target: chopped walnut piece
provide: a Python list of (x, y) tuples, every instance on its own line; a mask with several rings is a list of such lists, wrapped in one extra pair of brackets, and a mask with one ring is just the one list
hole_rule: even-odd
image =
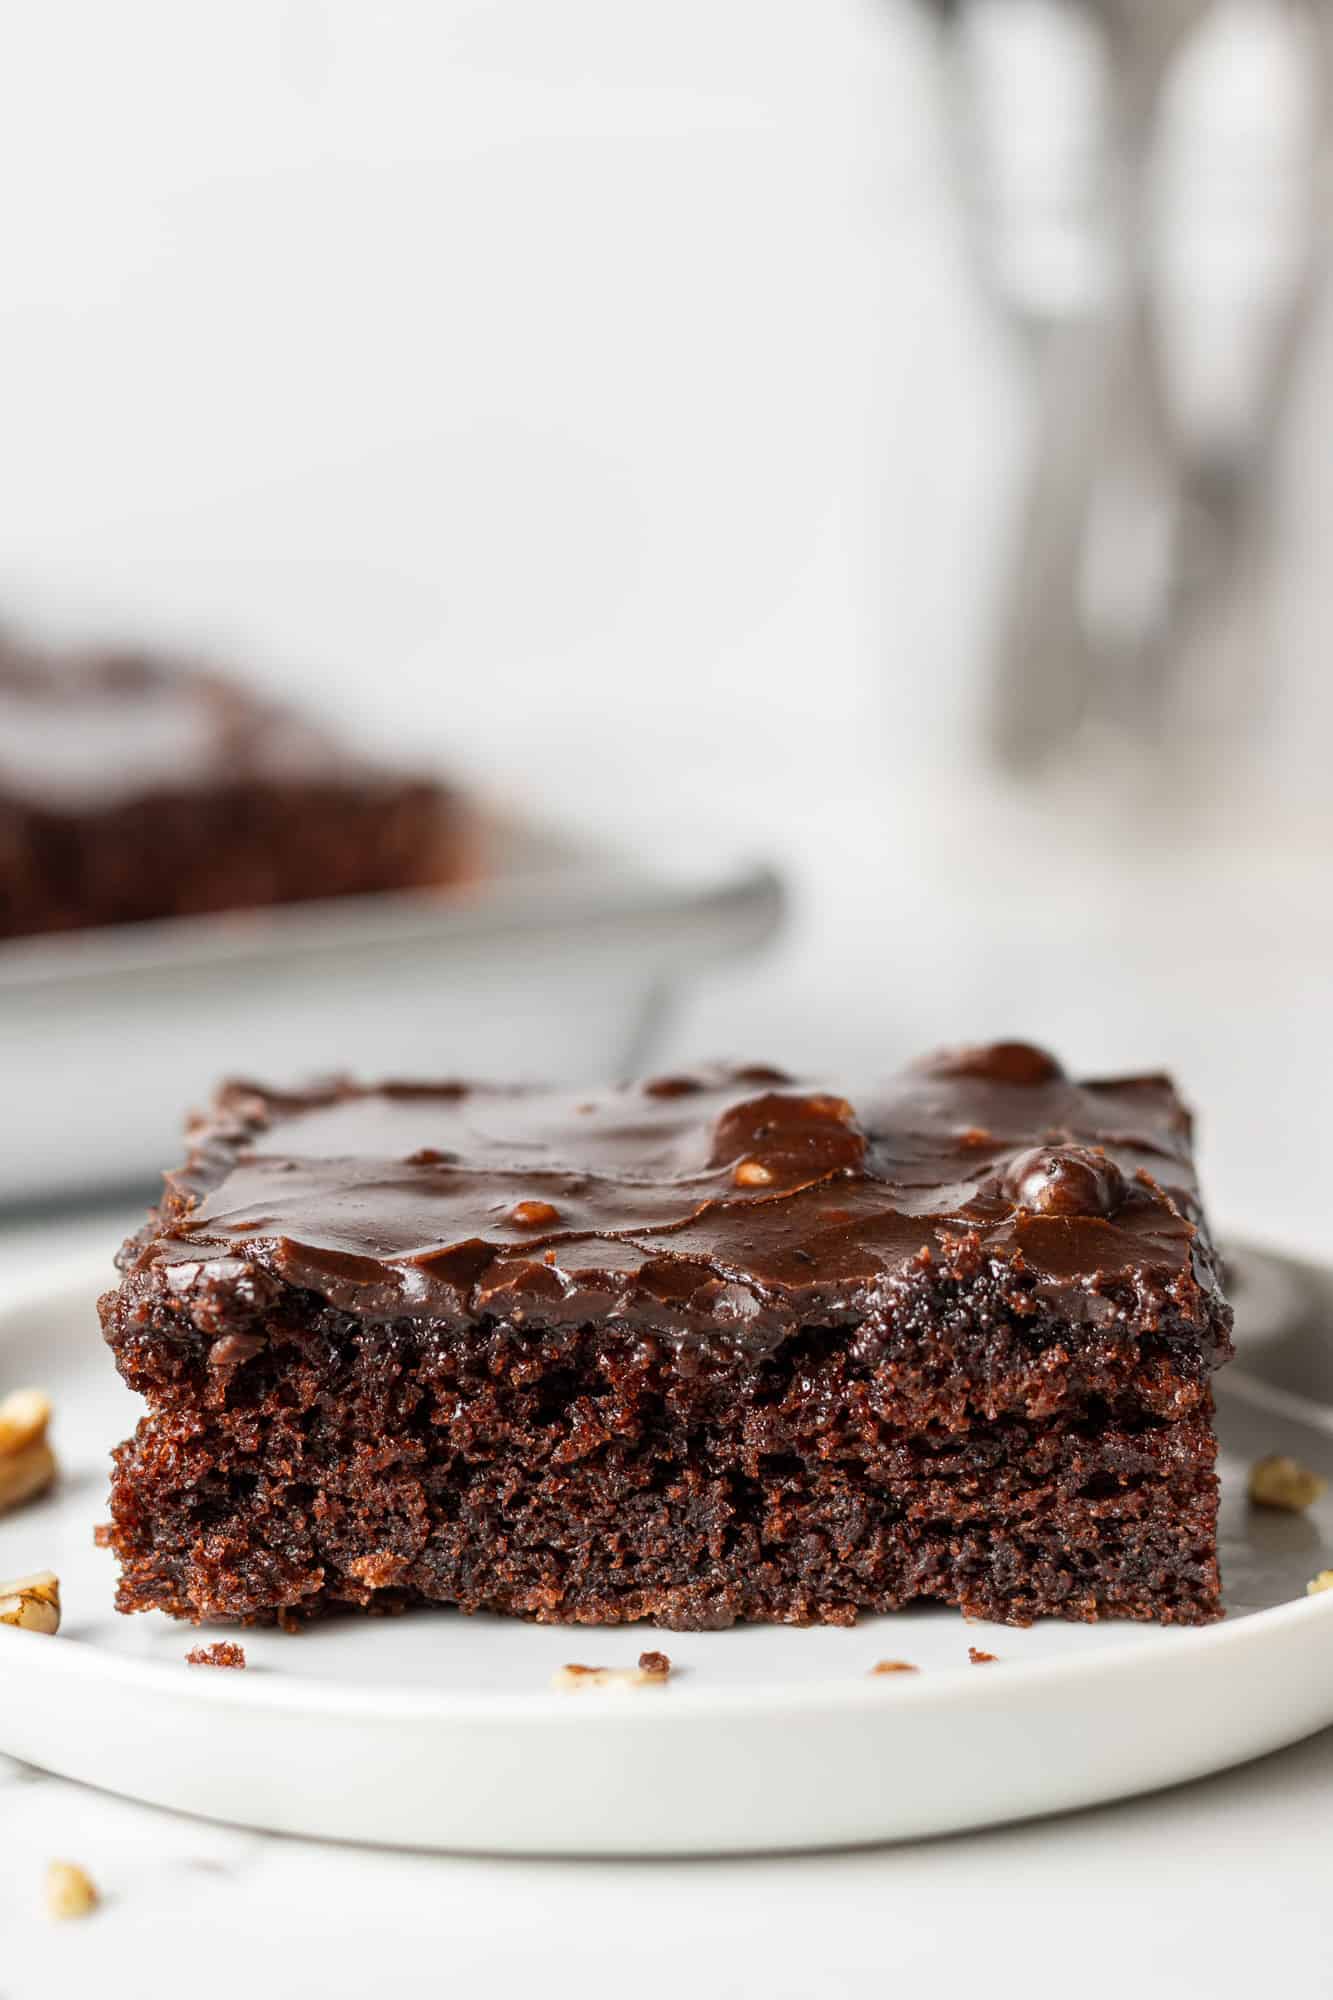
[(539, 1199), (525, 1199), (515, 1203), (509, 1213), (509, 1220), (517, 1226), (528, 1228), (547, 1227), (560, 1221), (560, 1211), (548, 1201)]
[(638, 1662), (638, 1669), (642, 1673), (654, 1676), (667, 1677), (672, 1671), (670, 1658), (664, 1653), (656, 1650), (641, 1652)]
[(214, 1667), (230, 1669), (245, 1669), (246, 1658), (243, 1646), (230, 1642), (216, 1642), (205, 1647), (201, 1646), (191, 1650), (186, 1656), (187, 1663), (196, 1666)]
[(41, 1441), (19, 1452), (0, 1456), (0, 1515), (16, 1508), (46, 1491), (54, 1481), (57, 1468), (54, 1455), (49, 1445)]
[(595, 1689), (627, 1691), (640, 1687), (661, 1686), (666, 1684), (669, 1674), (659, 1670), (646, 1670), (641, 1666), (634, 1668), (605, 1668), (570, 1663), (559, 1668), (552, 1678), (551, 1687), (556, 1692), (577, 1692)]
[(49, 1398), (40, 1390), (30, 1388), (16, 1391), (0, 1401), (0, 1515), (43, 1493), (51, 1484), (57, 1471), (56, 1461), (46, 1438), (52, 1410)]
[(1291, 1512), (1304, 1511), (1327, 1491), (1327, 1482), (1296, 1459), (1285, 1455), (1273, 1454), (1260, 1459), (1251, 1468), (1248, 1487), (1249, 1500), (1256, 1505)]
[(6, 1583), (0, 1581), (0, 1625), (54, 1636), (59, 1629), (61, 1619), (60, 1586), (56, 1575), (50, 1571), (38, 1573)]
[(45, 1902), (48, 1915), (57, 1920), (82, 1918), (92, 1913), (100, 1902), (99, 1892), (85, 1870), (73, 1863), (57, 1860), (48, 1865), (45, 1882)]
[(1308, 1595), (1319, 1594), (1326, 1591), (1333, 1590), (1333, 1569), (1327, 1569), (1320, 1572), (1307, 1583), (1306, 1590)]
[(872, 1677), (876, 1676), (903, 1673), (914, 1673), (920, 1670), (913, 1664), (900, 1660), (886, 1659), (878, 1662), (869, 1670)]
[(852, 1106), (845, 1098), (828, 1095), (814, 1095), (806, 1098), (806, 1107), (808, 1111), (818, 1117), (842, 1123), (851, 1123), (854, 1117)]
[(0, 1455), (17, 1451), (45, 1437), (52, 1413), (51, 1402), (44, 1392), (33, 1388), (25, 1388), (11, 1393), (0, 1401)]
[(979, 1664), (996, 1663), (998, 1657), (992, 1653), (969, 1645), (968, 1651), (969, 1659), (972, 1664)]
[(774, 1177), (772, 1171), (758, 1159), (749, 1158), (738, 1163), (733, 1172), (733, 1183), (738, 1186), (767, 1186), (772, 1184)]

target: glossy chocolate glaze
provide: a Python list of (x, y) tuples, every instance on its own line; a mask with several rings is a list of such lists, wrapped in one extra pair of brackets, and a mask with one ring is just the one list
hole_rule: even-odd
[(1165, 1076), (1072, 1083), (1049, 1055), (1019, 1043), (940, 1053), (852, 1099), (763, 1068), (714, 1069), (591, 1093), (444, 1085), (333, 1085), (296, 1096), (227, 1086), (170, 1188), (158, 1231), (140, 1239), (131, 1270), (182, 1295), (272, 1296), (272, 1280), (309, 1289), (364, 1320), (416, 1315), (459, 1325), (491, 1317), (535, 1325), (618, 1319), (662, 1331), (698, 1331), (761, 1347), (798, 1321), (843, 1325), (883, 1310), (923, 1273), (1000, 1267), (1027, 1283), (1034, 1306), (1086, 1328), (1151, 1327), (1164, 1315), (1224, 1349), (1227, 1318), (1196, 1195), (1188, 1115)]

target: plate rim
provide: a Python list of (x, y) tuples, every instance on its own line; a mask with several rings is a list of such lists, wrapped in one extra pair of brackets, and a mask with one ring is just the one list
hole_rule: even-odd
[[(548, 1726), (558, 1716), (563, 1726), (627, 1728), (759, 1712), (809, 1720), (822, 1714), (879, 1710), (886, 1701), (926, 1710), (954, 1704), (965, 1686), (967, 1707), (1005, 1706), (1010, 1692), (1058, 1689), (1164, 1665), (1183, 1655), (1201, 1656), (1266, 1643), (1288, 1626), (1333, 1619), (1333, 1590), (1298, 1598), (1202, 1626), (1143, 1625), (1142, 1637), (1117, 1646), (1049, 1660), (1002, 1660), (998, 1675), (977, 1677), (971, 1663), (937, 1667), (914, 1675), (876, 1676), (869, 1670), (855, 1677), (711, 1687), (677, 1683), (627, 1699), (550, 1690), (487, 1692), (384, 1685), (261, 1668), (252, 1678), (224, 1674), (183, 1678), (178, 1664), (114, 1653), (70, 1634), (44, 1657), (45, 1673), (72, 1682), (113, 1680), (120, 1689), (166, 1693), (198, 1703), (341, 1720), (439, 1725), (498, 1722), (520, 1729)], [(0, 1297), (0, 1346), (15, 1316), (37, 1309), (59, 1313), (66, 1302), (77, 1310), (116, 1282), (107, 1253), (83, 1248), (5, 1287)], [(0, 1645), (46, 1644), (45, 1635), (7, 1631)], [(634, 1627), (567, 1625), (570, 1635), (632, 1631)], [(199, 1625), (175, 1620), (182, 1634), (211, 1629), (241, 1632), (249, 1628)], [(958, 1614), (962, 1630), (1003, 1630), (992, 1621), (970, 1621)]]

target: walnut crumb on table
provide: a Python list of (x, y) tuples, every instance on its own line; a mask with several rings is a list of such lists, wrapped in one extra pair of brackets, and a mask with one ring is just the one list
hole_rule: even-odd
[(0, 1625), (50, 1635), (58, 1632), (61, 1620), (60, 1586), (58, 1576), (47, 1570), (8, 1582), (0, 1581)]
[(56, 1477), (57, 1462), (46, 1437), (52, 1412), (50, 1400), (43, 1391), (26, 1387), (0, 1399), (0, 1515), (7, 1512), (44, 1493)]
[(998, 1656), (988, 1651), (971, 1646), (967, 1649), (971, 1664), (997, 1663)]
[(45, 1904), (48, 1915), (55, 1920), (77, 1919), (91, 1914), (100, 1902), (99, 1892), (85, 1870), (73, 1863), (58, 1860), (49, 1863), (45, 1880)]
[(1257, 1460), (1251, 1469), (1248, 1485), (1248, 1497), (1253, 1504), (1282, 1511), (1299, 1512), (1309, 1507), (1327, 1491), (1327, 1481), (1291, 1456), (1272, 1454)]
[(215, 1642), (209, 1645), (195, 1648), (186, 1654), (186, 1662), (193, 1666), (213, 1667), (229, 1669), (245, 1669), (246, 1658), (243, 1646), (230, 1642)]
[(560, 1667), (552, 1677), (551, 1686), (554, 1691), (571, 1693), (597, 1689), (621, 1691), (631, 1691), (638, 1688), (664, 1686), (669, 1678), (670, 1666), (648, 1668), (641, 1663), (648, 1658), (666, 1659), (664, 1655), (643, 1655), (637, 1668), (610, 1668), (571, 1663)]

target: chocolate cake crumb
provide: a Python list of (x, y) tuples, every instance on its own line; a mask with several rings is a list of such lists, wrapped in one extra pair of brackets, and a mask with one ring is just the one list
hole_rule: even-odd
[(214, 1370), (234, 1371), (263, 1351), (267, 1343), (266, 1336), (257, 1333), (233, 1331), (216, 1338), (209, 1349), (208, 1364)]
[(115, 1527), (113, 1521), (96, 1524), (93, 1531), (93, 1544), (100, 1549), (108, 1549), (114, 1546)]
[(672, 1666), (669, 1656), (659, 1650), (643, 1651), (638, 1658), (638, 1670), (646, 1674), (666, 1677), (672, 1672)]
[(996, 1663), (998, 1656), (992, 1653), (969, 1645), (968, 1652), (969, 1659), (972, 1664), (979, 1664)]
[(243, 1646), (230, 1642), (216, 1642), (207, 1646), (193, 1649), (186, 1656), (187, 1663), (193, 1666), (215, 1667), (235, 1670), (245, 1668), (247, 1663)]

